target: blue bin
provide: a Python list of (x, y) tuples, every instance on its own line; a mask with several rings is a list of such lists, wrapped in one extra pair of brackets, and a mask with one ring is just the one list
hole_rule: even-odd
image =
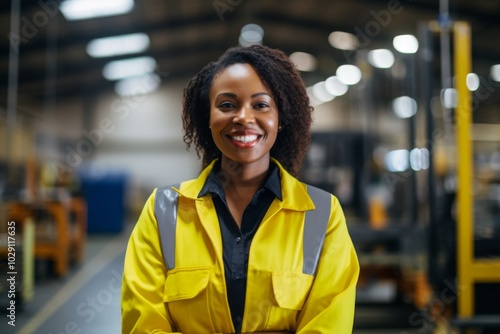
[(125, 218), (125, 193), (127, 177), (125, 173), (109, 172), (101, 172), (90, 170), (79, 172), (81, 189), (87, 203), (88, 217), (87, 231), (90, 233), (118, 233), (123, 230)]

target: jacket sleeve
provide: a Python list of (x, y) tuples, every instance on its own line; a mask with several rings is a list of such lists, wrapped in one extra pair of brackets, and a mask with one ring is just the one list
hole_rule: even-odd
[(332, 207), (322, 250), (313, 286), (299, 316), (298, 322), (297, 333), (326, 333), (351, 334), (354, 320), (355, 294), (359, 273), (359, 265), (353, 244), (348, 232), (343, 212), (337, 199), (332, 195)]
[(158, 230), (157, 222), (154, 213), (154, 203), (155, 191), (147, 201), (136, 225), (130, 237), (125, 257), (124, 270), (122, 285), (122, 333), (173, 333), (174, 324), (163, 301), (164, 286), (167, 274), (163, 259)]

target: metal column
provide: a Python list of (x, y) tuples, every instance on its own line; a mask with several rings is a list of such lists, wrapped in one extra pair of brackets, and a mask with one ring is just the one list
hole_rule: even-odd
[[(12, 139), (16, 123), (17, 108), (18, 86), (19, 53), (19, 45), (12, 45), (17, 41), (10, 40), (11, 45), (9, 53), (8, 91), (7, 96), (7, 118), (6, 139), (7, 161), (8, 163), (12, 161)], [(20, 36), (20, 26), (21, 4), (21, 0), (12, 0), (11, 5), (11, 24), (9, 37)], [(10, 169), (9, 167), (8, 173), (10, 173)]]
[(429, 167), (427, 171), (427, 186), (429, 223), (428, 226), (428, 243), (427, 266), (429, 281), (431, 285), (435, 285), (437, 275), (436, 271), (437, 265), (437, 211), (436, 194), (434, 190), (436, 186), (436, 181), (434, 171), (434, 143), (433, 139), (434, 127), (434, 122), (431, 105), (433, 94), (433, 62), (434, 58), (432, 33), (426, 22), (419, 25), (419, 32), (422, 45), (421, 49), (419, 53), (420, 59), (422, 77), (421, 86), (422, 98), (424, 105), (426, 117), (426, 138), (427, 148), (429, 152)]

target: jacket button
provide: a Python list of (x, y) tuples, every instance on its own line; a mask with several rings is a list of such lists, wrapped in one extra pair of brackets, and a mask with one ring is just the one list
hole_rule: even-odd
[(240, 274), (238, 273), (236, 273), (235, 276), (236, 279), (239, 279), (240, 278)]
[(240, 243), (241, 241), (241, 237), (238, 237), (235, 239), (236, 243)]

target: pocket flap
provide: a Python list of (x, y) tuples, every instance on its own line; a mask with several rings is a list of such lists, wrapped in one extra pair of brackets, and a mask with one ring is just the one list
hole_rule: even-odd
[(210, 268), (206, 268), (202, 269), (198, 268), (194, 269), (188, 268), (190, 269), (181, 268), (183, 269), (174, 269), (168, 273), (165, 284), (163, 301), (168, 302), (186, 299), (190, 299), (195, 297), (207, 287), (210, 273)]
[(296, 310), (301, 310), (304, 303), (309, 293), (314, 277), (310, 275), (300, 273), (284, 272), (272, 272), (272, 282), (275, 299), (279, 307)]

